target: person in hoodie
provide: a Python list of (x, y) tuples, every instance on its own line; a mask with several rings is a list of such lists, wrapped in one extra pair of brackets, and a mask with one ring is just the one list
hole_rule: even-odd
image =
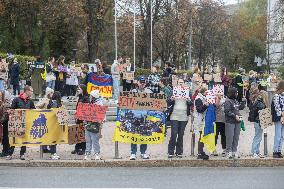
[[(55, 91), (52, 96), (52, 97), (49, 102), (47, 106), (47, 109), (58, 108), (62, 107), (61, 94), (59, 91)], [(50, 147), (51, 158), (52, 160), (56, 160), (60, 159), (60, 156), (57, 155), (56, 150), (56, 145), (52, 145), (48, 146)]]
[(193, 127), (194, 131), (196, 134), (197, 136), (199, 133), (200, 137), (198, 143), (198, 154), (197, 159), (209, 160), (209, 156), (204, 152), (204, 143), (201, 142), (202, 134), (202, 129), (205, 125), (205, 117), (206, 111), (209, 105), (206, 98), (205, 93), (208, 89), (209, 88), (205, 85), (203, 85), (199, 90), (199, 91), (194, 101), (193, 120)]
[(283, 158), (283, 156), (281, 152), (283, 143), (284, 133), (284, 88), (284, 81), (280, 81), (276, 89), (276, 93), (273, 98), (271, 107), (272, 119), (273, 123), (274, 121), (275, 127), (274, 143), (273, 152), (273, 158)]
[(260, 92), (257, 87), (251, 89), (252, 91), (251, 104), (250, 102), (249, 111), (250, 109), (248, 120), (254, 123), (255, 133), (255, 135), (253, 139), (251, 151), (251, 155), (255, 158), (264, 158), (264, 156), (260, 154), (260, 149), (259, 151), (261, 141), (262, 139), (263, 130), (260, 125), (259, 114), (259, 110), (266, 109), (264, 108), (268, 107), (268, 98), (264, 92)]
[(238, 101), (238, 89), (233, 87), (228, 89), (228, 95), (225, 101), (224, 107), (226, 126), (225, 130), (226, 136), (226, 146), (227, 158), (231, 159), (231, 158), (235, 157), (239, 158), (240, 157), (237, 151), (241, 126), (242, 117), (239, 110), (243, 110), (245, 107), (245, 103), (243, 100), (240, 104)]
[[(33, 95), (33, 88), (30, 86), (25, 86), (24, 89), (23, 93), (20, 94), (19, 97), (17, 97), (13, 100), (11, 105), (11, 109), (35, 109), (35, 107), (34, 103), (31, 99), (31, 98)], [(21, 160), (25, 160), (26, 146), (21, 146), (20, 154), (20, 158)], [(6, 159), (11, 161), (15, 146), (12, 146), (10, 151), (9, 154)]]
[[(80, 102), (85, 103), (89, 103), (89, 96), (88, 94), (86, 85), (80, 84), (82, 85), (79, 85), (77, 92), (78, 98), (79, 96), (78, 103)], [(86, 146), (86, 142), (80, 142), (82, 143), (78, 143), (75, 145), (75, 149), (70, 153), (73, 154), (84, 155), (85, 153)], [(83, 121), (78, 120), (77, 119), (76, 124), (83, 124)]]
[(160, 93), (160, 88), (159, 84), (161, 79), (161, 77), (159, 73), (159, 71), (160, 67), (156, 65), (157, 66), (152, 67), (152, 72), (149, 76), (148, 78), (148, 82), (150, 90), (154, 93)]
[[(182, 158), (183, 152), (183, 138), (185, 129), (188, 122), (188, 117), (190, 114), (190, 109), (192, 105), (191, 97), (190, 96), (186, 99), (177, 99), (172, 96), (169, 111), (171, 123), (171, 135), (170, 140), (168, 146), (168, 158), (173, 158), (175, 153), (178, 158)], [(178, 82), (178, 86), (185, 86), (184, 80), (179, 78)]]
[(5, 103), (5, 91), (0, 91), (0, 128), (2, 124), (3, 134), (2, 141), (1, 141), (3, 146), (2, 150), (2, 154), (1, 152), (0, 157), (4, 157), (8, 155), (9, 153), (10, 147), (9, 142), (8, 131), (8, 127), (9, 115), (7, 109), (7, 107)]
[[(91, 160), (91, 156), (92, 150), (94, 151), (95, 159), (96, 160), (101, 160), (100, 153), (100, 145), (99, 140), (101, 136), (101, 132), (102, 122), (94, 122), (84, 121), (85, 130), (86, 146), (85, 156), (84, 160)], [(103, 106), (105, 103), (104, 99), (100, 96), (99, 90), (93, 90), (90, 94), (90, 102), (91, 104), (95, 104), (101, 106)]]

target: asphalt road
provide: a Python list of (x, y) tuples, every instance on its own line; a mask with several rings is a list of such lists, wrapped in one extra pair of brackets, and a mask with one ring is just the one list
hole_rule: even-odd
[(85, 188), (143, 188), (166, 189), (170, 188), (201, 189), (210, 189), (214, 188), (223, 189), (235, 188), (240, 189), (242, 188), (247, 189), (264, 189), (275, 188), (280, 189), (284, 188), (284, 181), (283, 177), (284, 173), (284, 167), (276, 168), (184, 168), (100, 168), (22, 168), (0, 167), (0, 187), (7, 187), (20, 188), (18, 187), (31, 188)]

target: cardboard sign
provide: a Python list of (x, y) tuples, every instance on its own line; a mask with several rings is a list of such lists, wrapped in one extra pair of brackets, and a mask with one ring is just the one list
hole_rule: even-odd
[(8, 78), (8, 65), (5, 60), (4, 58), (0, 63), (0, 79), (7, 80)]
[(167, 109), (167, 107), (166, 98), (164, 94), (154, 93), (144, 93), (126, 92), (120, 92), (119, 103), (119, 107), (122, 109), (128, 109), (147, 110), (154, 110), (163, 111)]
[(120, 64), (119, 67), (119, 72), (122, 73), (126, 72), (127, 70), (127, 68), (128, 64)]
[(271, 109), (269, 108), (265, 108), (267, 109), (259, 110), (259, 115), (260, 125), (262, 129), (264, 129), (273, 125), (271, 113)]
[(190, 98), (189, 93), (190, 88), (187, 86), (174, 86), (173, 89), (173, 98), (178, 99), (188, 99)]
[(67, 125), (69, 121), (69, 114), (67, 110), (63, 109), (58, 109), (60, 110), (56, 110), (56, 114), (58, 121), (59, 125)]
[(216, 94), (220, 94), (224, 95), (224, 85), (218, 84), (216, 84), (214, 85), (212, 90), (213, 90), (216, 96)]
[(178, 78), (179, 79), (177, 75), (172, 75), (172, 86), (177, 86), (178, 82)]
[(106, 106), (102, 106), (95, 104), (83, 103), (79, 102), (81, 103), (78, 103), (77, 110), (75, 115), (76, 119), (85, 121), (96, 122), (100, 122), (104, 121), (106, 113), (107, 108)]
[(204, 80), (207, 81), (211, 81), (212, 79), (212, 75), (208, 74), (204, 74)]
[(8, 133), (9, 137), (24, 137), (26, 128), (26, 110), (10, 110), (9, 113), (8, 131)]
[(220, 73), (215, 73), (217, 74), (213, 74), (213, 76), (214, 82), (219, 83), (221, 83), (222, 82)]
[(216, 99), (216, 98), (215, 94), (213, 90), (207, 90), (205, 93), (206, 98), (208, 103), (210, 104), (214, 104)]
[(123, 79), (130, 80), (130, 81), (134, 80), (134, 72), (124, 72), (123, 75)]
[(72, 145), (73, 144), (82, 143), (80, 142), (85, 142), (85, 127), (81, 124), (76, 124), (78, 125), (69, 126), (68, 129), (68, 144)]

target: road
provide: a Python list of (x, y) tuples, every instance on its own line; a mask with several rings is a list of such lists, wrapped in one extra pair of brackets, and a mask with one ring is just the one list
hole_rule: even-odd
[(22, 168), (0, 167), (0, 187), (7, 187), (20, 188), (18, 187), (31, 188), (50, 188), (54, 187), (61, 188), (131, 188), (143, 188), (166, 189), (175, 188), (184, 189), (214, 189), (212, 188), (225, 189), (233, 188), (240, 189), (264, 189), (275, 188), (280, 189), (284, 188), (284, 181), (283, 177), (284, 173), (284, 167), (274, 168), (189, 168), (185, 167), (179, 168)]

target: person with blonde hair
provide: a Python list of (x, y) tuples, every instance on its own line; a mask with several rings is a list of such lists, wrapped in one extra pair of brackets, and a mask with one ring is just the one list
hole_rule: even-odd
[(284, 138), (284, 93), (284, 81), (280, 81), (276, 89), (276, 93), (273, 98), (271, 107), (272, 119), (272, 120), (275, 124), (275, 134), (274, 138), (273, 157), (276, 158), (283, 158), (283, 156), (281, 152)]

